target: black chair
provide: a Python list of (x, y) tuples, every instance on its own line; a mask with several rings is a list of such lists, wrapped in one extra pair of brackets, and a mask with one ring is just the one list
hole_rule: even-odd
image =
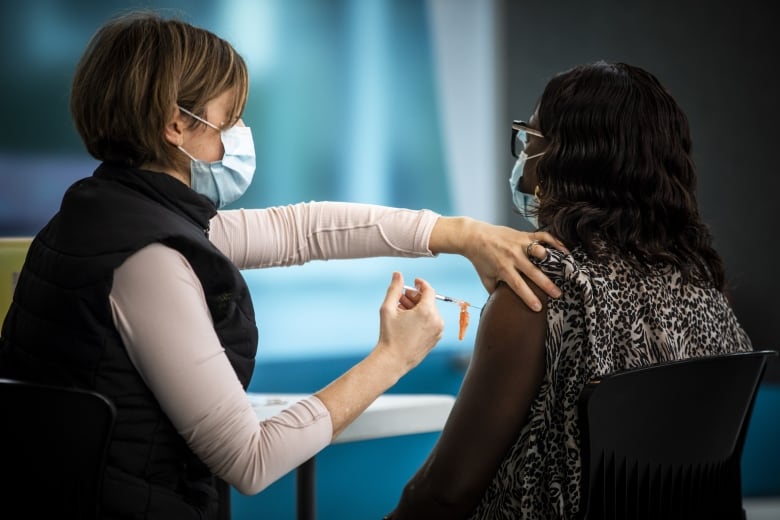
[(3, 475), (3, 482), (0, 486), (0, 501), (4, 517), (10, 511), (16, 511), (19, 518), (98, 519), (102, 480), (108, 444), (113, 427), (116, 413), (114, 405), (102, 395), (90, 391), (44, 385), (0, 378), (0, 415), (2, 422), (0, 429), (0, 465)]
[(769, 356), (776, 355), (776, 351), (758, 351), (676, 361), (611, 374), (589, 383), (582, 391), (579, 402), (582, 470), (580, 518), (591, 520), (644, 519), (649, 520), (744, 519), (741, 483), (741, 454), (754, 400)]

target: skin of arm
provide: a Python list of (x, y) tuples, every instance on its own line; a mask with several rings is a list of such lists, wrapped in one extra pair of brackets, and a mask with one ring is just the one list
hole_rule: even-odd
[[(504, 281), (534, 311), (542, 311), (542, 300), (527, 282), (527, 277), (548, 296), (557, 297), (561, 294), (559, 288), (550, 280), (526, 256), (527, 247), (534, 241), (544, 242), (559, 250), (567, 251), (564, 245), (547, 232), (526, 233), (504, 226), (497, 226), (466, 217), (439, 217), (430, 235), (429, 248), (434, 253), (456, 253), (468, 258), (474, 266), (484, 286), (489, 293), (493, 292), (499, 281)], [(531, 252), (545, 257), (544, 247), (533, 247)]]
[[(425, 462), (405, 487), (397, 508), (386, 519), (466, 518), (478, 504), (508, 450), (516, 440), (527, 419), (527, 414), (540, 386), (545, 368), (546, 312), (532, 312), (506, 284), (499, 284), (490, 297), (481, 316), (473, 357), (452, 411), (439, 439)], [(530, 288), (546, 307), (546, 296), (533, 282), (527, 281)]]
[(421, 296), (413, 301), (404, 297), (403, 279), (400, 273), (394, 273), (384, 301), (380, 309), (380, 335), (376, 346), (368, 356), (326, 387), (315, 394), (330, 412), (334, 439), (368, 407), (374, 400), (397, 382), (401, 377), (418, 364), (441, 338), (444, 324), (435, 303), (435, 291), (424, 281), (418, 278), (415, 282)]

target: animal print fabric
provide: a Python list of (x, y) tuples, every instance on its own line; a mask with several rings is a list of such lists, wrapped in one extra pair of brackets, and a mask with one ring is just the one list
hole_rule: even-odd
[(577, 403), (580, 391), (590, 379), (618, 370), (633, 368), (670, 360), (752, 350), (751, 344), (721, 292), (704, 284), (684, 283), (678, 270), (668, 266), (649, 269), (648, 273), (640, 273), (619, 257), (607, 263), (592, 261), (578, 248), (568, 255), (550, 249), (547, 259), (537, 264), (564, 292), (560, 299), (550, 299), (548, 305), (546, 343), (546, 371), (537, 396), (532, 404), (526, 425), (504, 459), (471, 519), (573, 519), (579, 507), (580, 461)]

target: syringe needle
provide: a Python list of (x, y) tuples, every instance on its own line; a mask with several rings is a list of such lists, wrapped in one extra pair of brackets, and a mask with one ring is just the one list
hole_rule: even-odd
[[(473, 305), (463, 300), (457, 300), (450, 297), (438, 294), (435, 294), (435, 298), (441, 301), (443, 301), (458, 304), (464, 303), (469, 306), (477, 309), (481, 309), (481, 308)], [(409, 286), (404, 286), (404, 289), (419, 292), (417, 288)]]

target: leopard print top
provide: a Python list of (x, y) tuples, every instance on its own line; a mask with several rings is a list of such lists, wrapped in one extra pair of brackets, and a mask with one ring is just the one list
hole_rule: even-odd
[(608, 263), (596, 262), (576, 248), (569, 256), (553, 250), (539, 266), (564, 291), (562, 296), (548, 302), (546, 344), (546, 372), (523, 429), (506, 456), (471, 519), (573, 519), (579, 507), (580, 461), (577, 419), (577, 402), (581, 390), (590, 379), (613, 371), (643, 366), (664, 361), (753, 349), (722, 293), (710, 287), (683, 281), (679, 271), (667, 265), (642, 274), (618, 257)]

